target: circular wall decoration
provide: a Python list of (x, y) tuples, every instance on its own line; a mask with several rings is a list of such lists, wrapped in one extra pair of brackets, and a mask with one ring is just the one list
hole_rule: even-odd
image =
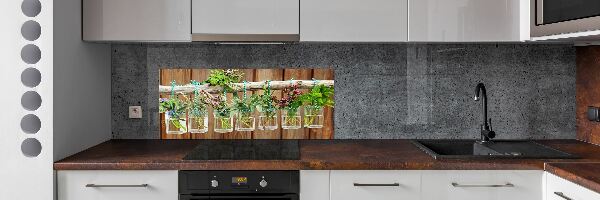
[(31, 88), (35, 87), (39, 85), (41, 81), (41, 75), (40, 71), (34, 68), (28, 68), (24, 70), (21, 75), (21, 80), (22, 84), (26, 86)]
[(37, 139), (33, 138), (28, 138), (24, 140), (21, 145), (21, 150), (24, 155), (28, 157), (37, 157), (41, 152), (42, 148), (41, 144)]
[(39, 23), (35, 21), (31, 20), (29, 20), (22, 25), (21, 29), (21, 33), (23, 37), (27, 40), (32, 41), (36, 40), (40, 37), (41, 33), (41, 27)]
[(33, 91), (28, 91), (23, 94), (21, 100), (22, 107), (29, 111), (34, 111), (38, 109), (41, 105), (42, 101), (41, 97), (37, 92)]
[(23, 14), (29, 17), (34, 17), (38, 15), (41, 11), (41, 4), (39, 0), (24, 0), (21, 5), (21, 7)]
[(23, 47), (21, 51), (21, 57), (24, 62), (28, 64), (34, 64), (38, 62), (41, 58), (41, 52), (38, 46), (32, 44), (28, 44)]
[(40, 119), (36, 115), (30, 114), (28, 114), (23, 117), (21, 121), (21, 128), (25, 133), (29, 134), (33, 134), (37, 133), (40, 129), (41, 127), (41, 123)]
[[(41, 35), (41, 26), (37, 21), (29, 20), (21, 25), (21, 34), (24, 39), (30, 41), (34, 41), (39, 39)], [(22, 131), (28, 134), (36, 134), (41, 128), (41, 121), (39, 117), (33, 114), (26, 114), (21, 120), (20, 124)], [(21, 59), (28, 64), (35, 64), (39, 62), (41, 58), (41, 51), (39, 47), (33, 44), (27, 44), (21, 48)], [(40, 94), (34, 91), (27, 91), (22, 95), (21, 104), (24, 109), (30, 111), (34, 111), (40, 108), (42, 101)], [(41, 152), (42, 146), (39, 140), (34, 138), (26, 138), (21, 145), (21, 150), (24, 156), (29, 157), (37, 157)], [(26, 68), (21, 75), (21, 81), (24, 86), (33, 88), (38, 86), (41, 81), (41, 74), (39, 70), (34, 68)], [(40, 14), (42, 6), (40, 0), (22, 0), (21, 9), (24, 15), (28, 17), (35, 17)]]

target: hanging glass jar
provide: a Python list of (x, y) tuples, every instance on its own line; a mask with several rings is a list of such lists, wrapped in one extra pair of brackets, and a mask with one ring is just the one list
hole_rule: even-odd
[(301, 116), (299, 112), (299, 109), (292, 109), (284, 108), (286, 109), (282, 109), (282, 129), (298, 129), (302, 127), (301, 120)]
[(232, 132), (233, 130), (233, 118), (231, 112), (227, 111), (227, 112), (220, 111), (215, 110), (214, 115), (214, 131), (218, 133), (225, 133)]
[(205, 112), (197, 115), (191, 114), (189, 116), (188, 125), (188, 129), (190, 133), (204, 133), (208, 132), (208, 114)]
[(185, 116), (182, 117), (177, 115), (172, 111), (167, 111), (165, 114), (165, 118), (166, 134), (182, 134), (186, 132), (186, 121)]
[(274, 130), (278, 128), (277, 112), (261, 112), (259, 113), (258, 128), (260, 130)]
[(189, 102), (188, 127), (189, 133), (204, 133), (208, 132), (208, 116), (207, 105), (205, 100), (205, 96), (200, 94), (198, 87), (199, 87), (200, 83), (192, 79), (191, 84), (195, 86), (194, 91), (194, 95)]
[(237, 113), (236, 124), (236, 129), (234, 130), (241, 131), (254, 131), (255, 129), (255, 121), (254, 112), (239, 112)]
[(186, 106), (185, 102), (180, 99), (179, 93), (175, 94), (174, 89), (176, 83), (173, 80), (171, 83), (171, 95), (167, 98), (159, 98), (159, 113), (165, 113), (164, 117), (165, 121), (165, 130), (166, 134), (182, 134), (187, 132), (186, 115)]
[(241, 97), (238, 96), (238, 93), (234, 93), (233, 96), (232, 107), (236, 112), (236, 126), (235, 130), (240, 131), (255, 131), (255, 126), (256, 120), (254, 115), (257, 101), (257, 97), (255, 93), (248, 98), (246, 84), (247, 86), (247, 81), (243, 81), (243, 96)]
[(324, 114), (323, 107), (319, 106), (305, 106), (304, 109), (304, 127), (309, 128), (321, 128), (323, 127), (324, 119), (323, 112)]
[(276, 97), (272, 95), (271, 88), (271, 81), (267, 79), (266, 84), (266, 89), (264, 93), (258, 96), (258, 107), (259, 113), (257, 129), (262, 130), (276, 130), (278, 127), (277, 109), (276, 107), (277, 101)]

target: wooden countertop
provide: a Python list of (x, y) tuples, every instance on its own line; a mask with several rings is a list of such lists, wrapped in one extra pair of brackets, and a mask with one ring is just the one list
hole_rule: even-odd
[(182, 158), (198, 144), (200, 140), (111, 140), (54, 163), (55, 170), (305, 170), (309, 169), (318, 170), (376, 170), (380, 169), (389, 170), (395, 169), (414, 170), (543, 170), (546, 162), (600, 162), (600, 146), (590, 144), (575, 140), (544, 140), (536, 142), (582, 157), (580, 159), (561, 160), (519, 159), (476, 159), (435, 160), (407, 140), (304, 140), (300, 141), (300, 160), (267, 161), (255, 160), (230, 160), (196, 161), (181, 160)]
[(186, 161), (181, 159), (199, 144), (200, 140), (110, 140), (57, 162), (53, 165), (55, 170), (395, 170), (540, 170), (544, 169), (549, 172), (600, 193), (600, 146), (574, 140), (540, 140), (536, 142), (576, 155), (581, 159), (552, 160), (530, 159), (466, 159), (436, 160), (415, 146), (408, 140), (300, 140), (300, 160), (267, 161), (253, 160)]
[(596, 192), (600, 193), (600, 162), (588, 163), (583, 163), (568, 162), (564, 163), (546, 163), (545, 170), (562, 178), (580, 185)]

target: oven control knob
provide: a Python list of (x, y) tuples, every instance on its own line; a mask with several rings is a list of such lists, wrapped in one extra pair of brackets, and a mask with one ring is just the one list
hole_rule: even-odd
[(219, 182), (216, 180), (211, 180), (211, 187), (215, 188), (219, 186)]
[(268, 183), (266, 180), (262, 179), (259, 183), (260, 186), (264, 188), (267, 187)]

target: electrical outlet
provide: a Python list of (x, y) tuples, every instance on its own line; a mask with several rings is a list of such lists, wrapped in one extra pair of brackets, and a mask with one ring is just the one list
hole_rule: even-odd
[(139, 119), (142, 118), (142, 110), (141, 106), (129, 106), (129, 118)]

